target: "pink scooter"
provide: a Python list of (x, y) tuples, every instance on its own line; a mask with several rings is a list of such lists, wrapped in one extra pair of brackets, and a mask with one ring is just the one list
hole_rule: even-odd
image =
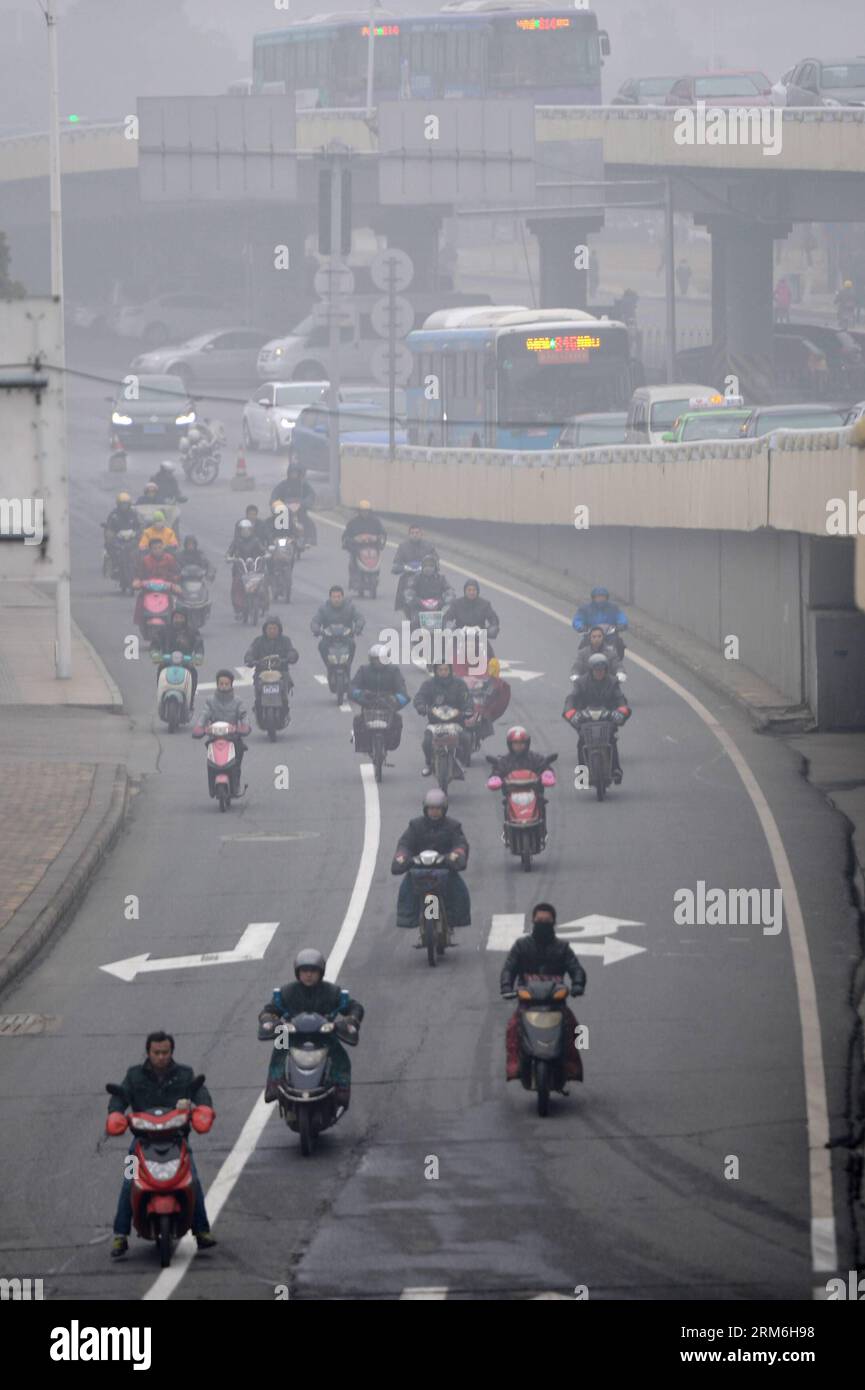
[(218, 799), (220, 812), (224, 812), (229, 809), (232, 797), (237, 798), (245, 794), (246, 786), (241, 790), (239, 785), (240, 765), (236, 739), (251, 732), (249, 724), (233, 724), (223, 721), (212, 721), (206, 729), (198, 725), (193, 731), (193, 737), (207, 737), (206, 753), (209, 795)]
[(138, 622), (142, 638), (146, 641), (152, 642), (161, 638), (170, 620), (174, 607), (174, 595), (178, 590), (178, 586), (168, 581), (151, 579), (133, 581), (133, 587), (144, 591), (141, 596)]

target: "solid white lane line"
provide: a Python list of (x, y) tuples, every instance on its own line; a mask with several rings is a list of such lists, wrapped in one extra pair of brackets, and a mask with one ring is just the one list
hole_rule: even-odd
[(448, 1295), (448, 1286), (436, 1287), (432, 1286), (426, 1287), (405, 1287), (400, 1294), (400, 1301), (419, 1301), (446, 1300)]
[[(837, 1263), (837, 1244), (832, 1189), (830, 1152), (824, 1147), (829, 1138), (828, 1103), (816, 987), (804, 919), (794, 877), (778, 825), (762, 791), (738, 745), (708, 709), (697, 697), (651, 662), (629, 649), (628, 659), (658, 679), (686, 703), (714, 735), (731, 760), (759, 819), (783, 897), (793, 960), (802, 1043), (809, 1156), (809, 1177), (811, 1201), (811, 1244), (812, 1266), (815, 1271), (835, 1270)], [(547, 605), (442, 557), (443, 563), (456, 572), (477, 579), (487, 587), (523, 603), (570, 628), (572, 620)], [(339, 524), (320, 519), (339, 528)]]
[[(328, 959), (328, 979), (337, 979), (360, 924), (372, 881), (379, 847), (381, 822), (379, 798), (372, 764), (362, 763), (360, 767), (364, 797), (365, 820), (363, 845), (357, 874), (345, 917)], [(255, 1148), (275, 1107), (264, 1103), (263, 1092), (257, 1099), (235, 1143), (206, 1195), (209, 1220), (214, 1225)], [(171, 1266), (160, 1273), (143, 1297), (143, 1301), (163, 1301), (171, 1297), (183, 1278), (196, 1253), (194, 1237), (190, 1233), (177, 1245)]]

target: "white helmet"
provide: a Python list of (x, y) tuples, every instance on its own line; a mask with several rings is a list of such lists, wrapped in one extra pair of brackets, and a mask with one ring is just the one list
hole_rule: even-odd
[(188, 431), (188, 439), (190, 443), (198, 443), (202, 438), (202, 434), (200, 430), (194, 426)]
[(385, 646), (379, 643), (375, 643), (369, 648), (368, 658), (370, 662), (376, 665), (382, 664), (387, 652)]
[(173, 474), (175, 470), (175, 464), (169, 460), (163, 460), (160, 466), (162, 470), (167, 471)]

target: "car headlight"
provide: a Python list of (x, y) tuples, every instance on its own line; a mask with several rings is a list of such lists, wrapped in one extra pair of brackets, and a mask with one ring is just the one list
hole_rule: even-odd
[(132, 417), (125, 415), (123, 415), (116, 411), (114, 411), (111, 418), (114, 425), (132, 425)]
[(289, 429), (293, 428), (294, 422), (286, 418), (282, 418), (279, 423), (281, 428), (285, 429)]
[(181, 426), (193, 424), (196, 417), (194, 411), (176, 417), (176, 425)]
[(283, 349), (279, 347), (274, 349), (274, 356), (279, 356), (283, 355)]

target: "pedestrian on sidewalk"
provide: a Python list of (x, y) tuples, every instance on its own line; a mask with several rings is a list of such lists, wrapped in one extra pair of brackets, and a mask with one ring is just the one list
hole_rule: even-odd
[(792, 299), (792, 291), (787, 278), (783, 277), (777, 283), (774, 291), (775, 321), (779, 323), (790, 323), (790, 307)]

